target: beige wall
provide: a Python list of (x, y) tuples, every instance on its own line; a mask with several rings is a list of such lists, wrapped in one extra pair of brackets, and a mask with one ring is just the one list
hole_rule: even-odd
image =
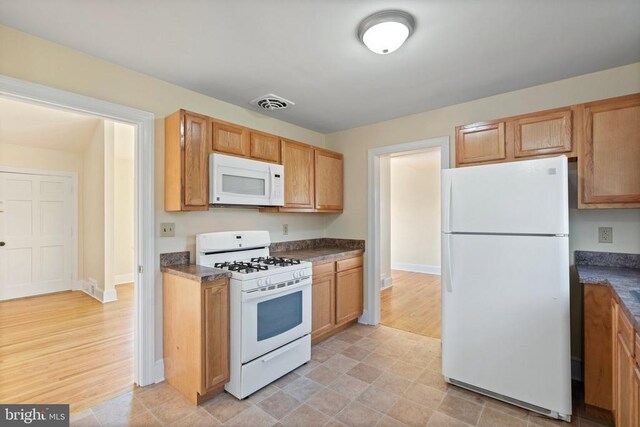
[[(156, 260), (160, 253), (188, 249), (193, 253), (195, 245), (194, 234), (202, 232), (237, 229), (262, 229), (270, 231), (273, 241), (288, 240), (311, 237), (323, 237), (328, 223), (334, 215), (294, 214), (263, 214), (254, 209), (216, 209), (208, 212), (186, 213), (168, 213), (163, 210), (164, 117), (182, 108), (322, 147), (326, 144), (324, 135), (197, 93), (62, 46), (4, 26), (0, 26), (0, 74), (45, 85), (136, 108), (153, 113), (156, 117), (155, 134), (155, 199), (156, 207), (155, 224), (173, 221), (176, 225), (176, 238), (158, 238), (159, 231), (156, 225)], [(156, 274), (156, 355), (159, 360), (162, 356), (162, 289), (159, 267), (156, 263), (154, 267)], [(282, 236), (282, 226), (286, 222), (289, 226), (289, 236)]]
[(380, 158), (380, 239), (381, 243), (380, 252), (380, 269), (381, 281), (391, 277), (391, 187), (391, 169), (390, 171), (391, 160), (389, 156), (384, 156)]
[(41, 170), (48, 171), (69, 172), (76, 173), (78, 177), (78, 228), (77, 232), (78, 236), (78, 278), (83, 278), (83, 208), (83, 154), (78, 152), (72, 152), (46, 149), (20, 145), (20, 141), (12, 141), (13, 144), (4, 143), (4, 141), (0, 141), (0, 165), (10, 167)]
[[(640, 62), (625, 66), (485, 98), (327, 135), (327, 148), (344, 152), (345, 166), (345, 213), (330, 222), (327, 232), (328, 236), (367, 239), (367, 181), (367, 152), (370, 148), (386, 146), (444, 136), (450, 136), (450, 165), (455, 165), (455, 126), (485, 120), (514, 115), (640, 92)], [(572, 252), (576, 250), (591, 250), (640, 253), (640, 210), (584, 210), (570, 209), (570, 248)], [(581, 311), (580, 288), (573, 273), (571, 286), (572, 300), (572, 354), (576, 357), (581, 357)], [(614, 229), (614, 244), (597, 244), (597, 225), (612, 225)]]
[(100, 289), (105, 289), (105, 244), (104, 225), (105, 213), (104, 180), (105, 124), (102, 120), (97, 127), (95, 132), (84, 153), (83, 158), (83, 202), (82, 206), (84, 226), (83, 240), (84, 264), (84, 272), (80, 278), (87, 281), (95, 280)]
[(419, 268), (424, 267), (431, 270), (440, 268), (440, 233), (441, 229), (440, 214), (440, 149), (427, 154), (420, 154), (392, 157), (390, 163), (390, 186), (391, 190), (390, 207), (390, 240), (391, 262), (392, 268)]
[(134, 271), (134, 167), (133, 156), (135, 140), (135, 127), (117, 123), (114, 126), (114, 252), (114, 276), (118, 285), (119, 277), (132, 275)]

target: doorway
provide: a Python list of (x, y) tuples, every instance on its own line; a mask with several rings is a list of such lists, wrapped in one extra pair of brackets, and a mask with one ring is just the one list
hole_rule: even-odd
[[(368, 155), (368, 186), (369, 192), (368, 225), (367, 277), (366, 298), (367, 308), (361, 320), (366, 323), (375, 325), (381, 323), (384, 294), (396, 294), (397, 298), (387, 296), (392, 302), (395, 298), (395, 306), (385, 305), (387, 312), (405, 313), (405, 318), (397, 315), (396, 325), (418, 325), (409, 331), (435, 336), (440, 328), (439, 249), (433, 246), (439, 246), (440, 223), (438, 203), (436, 224), (432, 222), (432, 230), (426, 238), (431, 244), (431, 250), (437, 255), (428, 261), (422, 261), (410, 257), (425, 251), (419, 246), (427, 241), (411, 231), (411, 224), (403, 214), (415, 214), (420, 212), (397, 212), (397, 237), (405, 237), (405, 245), (417, 245), (418, 249), (411, 252), (403, 249), (396, 251), (395, 276), (392, 267), (391, 205), (390, 178), (391, 159), (407, 156), (398, 162), (399, 170), (406, 172), (407, 164), (419, 158), (410, 159), (411, 155), (429, 155), (438, 159), (438, 168), (431, 173), (439, 176), (441, 169), (449, 167), (449, 137), (440, 137), (427, 140), (370, 149)], [(401, 179), (410, 180), (402, 185), (407, 189), (408, 195), (403, 197), (409, 201), (430, 198), (420, 192), (422, 183), (417, 177), (416, 173), (405, 173), (406, 177)], [(382, 291), (391, 284), (392, 292)], [(434, 187), (439, 196), (439, 182)], [(393, 316), (387, 316), (385, 321), (388, 323)], [(418, 211), (414, 208), (406, 207), (403, 209)], [(383, 262), (383, 257), (389, 260)]]
[(441, 304), (440, 281), (440, 235), (441, 229), (440, 210), (440, 196), (441, 150), (439, 146), (410, 152), (394, 153), (380, 157), (380, 221), (381, 243), (380, 259), (382, 288), (381, 293), (381, 324), (390, 327), (434, 338), (440, 338)]
[[(155, 361), (155, 353), (154, 279), (155, 262), (154, 249), (154, 216), (153, 189), (154, 177), (153, 173), (154, 157), (154, 118), (152, 114), (127, 107), (0, 75), (0, 96), (16, 101), (22, 101), (41, 106), (46, 106), (64, 111), (84, 114), (133, 126), (135, 138), (135, 148), (134, 207), (135, 211), (134, 264), (133, 280), (137, 286), (129, 292), (123, 292), (123, 301), (126, 294), (130, 294), (130, 304), (135, 307), (133, 319), (133, 333), (130, 339), (133, 344), (131, 355), (133, 363), (132, 381), (141, 387), (162, 380), (163, 376), (162, 364)], [(24, 345), (30, 346), (34, 345), (29, 338), (25, 337)], [(0, 331), (0, 339), (4, 340), (7, 336), (6, 331)], [(115, 318), (127, 320), (120, 314), (116, 313)], [(105, 303), (103, 307), (116, 307)], [(103, 368), (109, 371), (107, 362)], [(93, 382), (101, 381), (94, 377)]]

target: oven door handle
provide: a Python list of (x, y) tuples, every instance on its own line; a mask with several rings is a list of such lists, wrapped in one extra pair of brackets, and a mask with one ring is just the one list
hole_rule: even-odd
[(286, 294), (304, 287), (311, 285), (311, 280), (307, 278), (308, 279), (303, 279), (300, 283), (270, 290), (266, 291), (242, 292), (242, 302), (245, 302), (270, 296), (277, 294)]

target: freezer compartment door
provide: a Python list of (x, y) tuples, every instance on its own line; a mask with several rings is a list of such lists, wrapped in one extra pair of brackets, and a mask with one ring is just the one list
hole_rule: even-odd
[(567, 160), (565, 156), (550, 158), (443, 170), (442, 179), (442, 207), (443, 228), (444, 232), (483, 233), (544, 234), (568, 234), (568, 191)]
[(460, 235), (445, 235), (443, 237), (443, 290), (442, 351), (444, 376), (562, 414), (571, 414), (570, 329), (568, 237)]

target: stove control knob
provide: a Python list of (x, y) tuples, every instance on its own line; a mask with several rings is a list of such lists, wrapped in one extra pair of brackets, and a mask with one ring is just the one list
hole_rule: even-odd
[(262, 279), (258, 279), (257, 284), (258, 286), (262, 286), (263, 285), (263, 281)]
[(266, 278), (265, 281), (266, 284), (269, 285), (271, 284), (271, 278)]

